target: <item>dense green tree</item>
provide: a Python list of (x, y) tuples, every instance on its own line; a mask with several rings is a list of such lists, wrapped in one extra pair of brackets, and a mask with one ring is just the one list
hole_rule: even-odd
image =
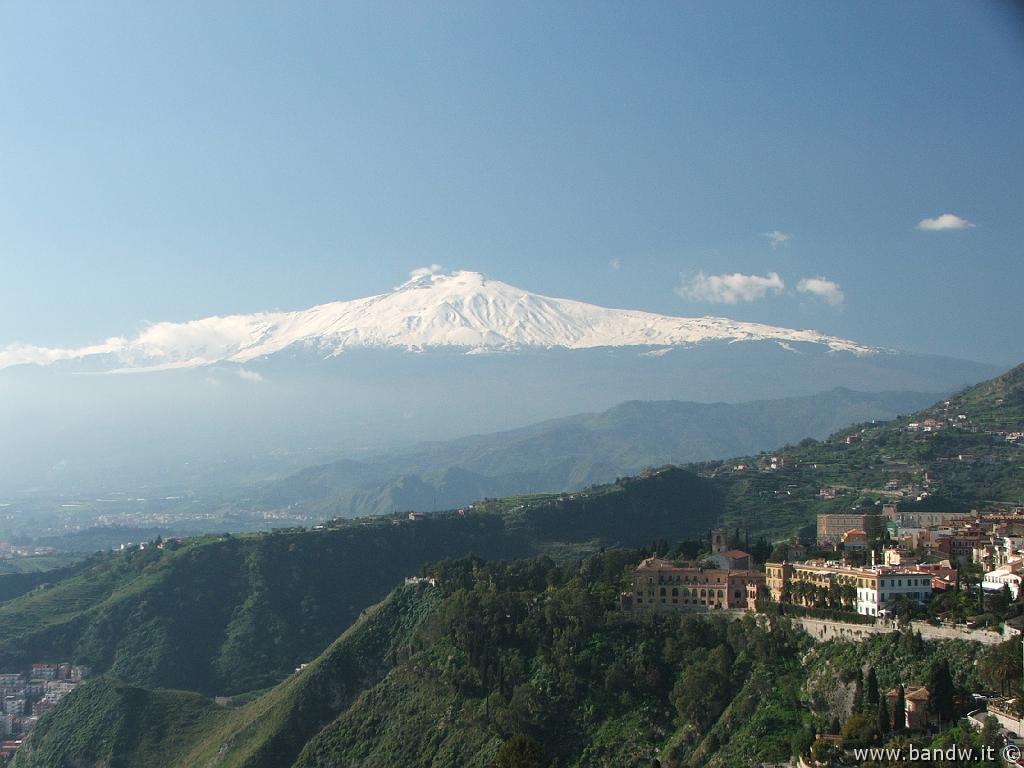
[(755, 563), (762, 564), (769, 558), (772, 553), (772, 548), (767, 539), (761, 535), (750, 551), (750, 553)]
[(1002, 589), (988, 597), (988, 610), (1000, 619), (1006, 615), (1012, 602), (1012, 595), (1008, 584), (1004, 584)]
[(955, 714), (954, 700), (955, 696), (955, 687), (951, 675), (948, 661), (944, 659), (934, 661), (931, 667), (928, 680), (929, 702), (929, 708), (932, 714), (942, 723), (953, 721)]
[(879, 693), (878, 682), (874, 667), (869, 667), (866, 677), (866, 681), (865, 685), (866, 691), (865, 695), (867, 703), (871, 705), (877, 705), (879, 702)]
[(852, 712), (855, 714), (863, 711), (864, 699), (864, 692), (862, 679), (859, 676), (855, 679), (852, 706)]
[(502, 745), (498, 751), (492, 764), (492, 768), (547, 768), (550, 764), (550, 760), (543, 748), (536, 740), (524, 734), (517, 734)]
[(985, 719), (980, 737), (983, 746), (989, 747), (993, 753), (998, 754), (1003, 745), (1002, 730), (1000, 723), (994, 716), (989, 715)]
[(851, 610), (856, 608), (857, 590), (854, 586), (848, 584), (841, 587), (842, 599), (843, 605)]
[(697, 559), (701, 552), (705, 550), (706, 546), (704, 541), (688, 539), (681, 542), (676, 549), (675, 553), (680, 559), (688, 561), (693, 561)]
[(1022, 676), (1022, 651), (1020, 639), (1015, 638), (1002, 643), (997, 646), (981, 660), (980, 667), (986, 682), (993, 690), (997, 690), (1003, 695), (1008, 695), (1019, 687)]
[(742, 537), (741, 532), (739, 527), (737, 527), (732, 537), (729, 541), (729, 546), (733, 549), (740, 549), (744, 546), (744, 542)]
[(717, 720), (728, 704), (732, 693), (730, 675), (732, 664), (732, 654), (728, 645), (723, 644), (709, 652), (704, 660), (697, 661), (688, 665), (681, 674), (672, 691), (672, 700), (681, 719), (685, 722), (693, 722), (699, 729), (704, 729)]
[(878, 699), (877, 706), (877, 715), (876, 728), (878, 732), (879, 739), (884, 741), (886, 737), (891, 732), (891, 724), (890, 715), (887, 704), (886, 697), (883, 696)]
[(813, 759), (818, 765), (825, 766), (832, 766), (841, 758), (842, 750), (837, 744), (832, 741), (818, 739), (812, 744), (811, 751), (811, 755)]
[(865, 714), (853, 713), (842, 726), (841, 735), (845, 744), (851, 745), (864, 745), (873, 741), (876, 731), (875, 717), (871, 717)]
[(798, 757), (807, 755), (815, 741), (815, 733), (813, 728), (805, 727), (793, 734), (790, 742), (792, 757)]

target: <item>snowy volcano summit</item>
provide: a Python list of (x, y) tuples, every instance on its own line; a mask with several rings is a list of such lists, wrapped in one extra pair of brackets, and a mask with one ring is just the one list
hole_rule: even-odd
[[(303, 310), (208, 317), (187, 322), (156, 322), (138, 333), (79, 348), (0, 347), (0, 488), (97, 488), (96, 482), (217, 486), (230, 476), (242, 486), (275, 472), (372, 449), (499, 431), (579, 413), (603, 411), (628, 400), (744, 401), (808, 395), (837, 387), (865, 391), (950, 392), (991, 375), (991, 369), (972, 362), (882, 350), (808, 330), (795, 330), (716, 317), (683, 318), (600, 306), (532, 293), (474, 272), (437, 273), (419, 269), (409, 281), (379, 296), (323, 304)], [(713, 440), (700, 448), (723, 453), (726, 449)], [(140, 371), (147, 375), (77, 375)], [(765, 444), (780, 444), (789, 438), (780, 433)], [(575, 440), (571, 429), (564, 434), (567, 446)]]
[(471, 271), (440, 274), (424, 271), (388, 293), (355, 300), (333, 302), (298, 311), (209, 317), (184, 323), (158, 322), (132, 338), (117, 337), (89, 347), (65, 349), (15, 345), (0, 349), (0, 368), (29, 363), (41, 364), (90, 358), (102, 362), (108, 370), (188, 368), (226, 362), (245, 363), (290, 349), (303, 348), (328, 358), (356, 348), (388, 348), (417, 351), (435, 348), (461, 349), (469, 353), (528, 349), (589, 349), (611, 347), (687, 347), (710, 341), (773, 341), (787, 348), (793, 342), (814, 344), (823, 349), (869, 355), (881, 350), (809, 330), (795, 330), (716, 317), (683, 318), (632, 310), (610, 309), (568, 299), (553, 298), (529, 292)]

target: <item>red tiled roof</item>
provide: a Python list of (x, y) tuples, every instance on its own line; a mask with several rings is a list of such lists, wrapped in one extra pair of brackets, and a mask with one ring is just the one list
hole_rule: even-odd
[(929, 692), (927, 688), (923, 686), (908, 691), (905, 695), (905, 699), (911, 701), (927, 701), (929, 697)]
[[(905, 687), (905, 700), (914, 701), (927, 701), (930, 695), (928, 689), (922, 685), (909, 685)], [(890, 699), (895, 699), (898, 695), (898, 688), (893, 688), (888, 691), (887, 696)]]

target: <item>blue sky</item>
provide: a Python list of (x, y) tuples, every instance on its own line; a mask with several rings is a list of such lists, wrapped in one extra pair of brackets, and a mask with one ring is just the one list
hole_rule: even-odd
[[(819, 330), (869, 343), (1006, 364), (1024, 360), (1020, 297), (1024, 286), (1024, 21), (1001, 3), (400, 3), (96, 3), (7, 2), (0, 8), (0, 342), (72, 346), (136, 331), (148, 322), (308, 305), (385, 291), (422, 264), (475, 270), (540, 293), (679, 315), (713, 314)], [(929, 231), (917, 225), (953, 213)]]

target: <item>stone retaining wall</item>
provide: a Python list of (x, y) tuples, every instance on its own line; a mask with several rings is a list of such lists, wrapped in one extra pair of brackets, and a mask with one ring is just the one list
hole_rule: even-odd
[[(873, 624), (856, 624), (833, 620), (804, 617), (791, 617), (792, 621), (802, 626), (807, 633), (815, 640), (821, 642), (838, 639), (858, 641), (877, 634), (882, 634), (894, 631), (898, 628), (895, 622), (884, 622)], [(925, 622), (916, 621), (911, 623), (912, 630), (921, 634), (922, 638), (929, 640), (945, 640), (956, 639), (972, 641), (988, 645), (1002, 643), (1004, 639), (1000, 633), (986, 630), (972, 630), (960, 627), (935, 626)]]

